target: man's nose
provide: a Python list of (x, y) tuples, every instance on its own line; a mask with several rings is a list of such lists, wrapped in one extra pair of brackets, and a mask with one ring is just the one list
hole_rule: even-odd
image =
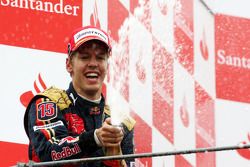
[(89, 64), (87, 65), (92, 66), (97, 66), (98, 63), (95, 55), (92, 55), (89, 61)]

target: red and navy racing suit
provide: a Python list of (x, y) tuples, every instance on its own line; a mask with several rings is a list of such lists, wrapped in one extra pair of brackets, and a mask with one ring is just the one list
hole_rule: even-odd
[[(33, 98), (27, 108), (24, 119), (24, 124), (27, 135), (30, 141), (29, 146), (29, 159), (38, 162), (61, 160), (89, 157), (104, 156), (105, 154), (102, 147), (98, 146), (94, 138), (94, 130), (101, 127), (104, 120), (110, 116), (106, 110), (108, 111), (106, 107), (103, 95), (99, 104), (94, 103), (84, 99), (79, 96), (74, 89), (71, 82), (68, 90), (64, 91), (53, 87), (38, 95)], [(130, 154), (134, 153), (133, 130), (134, 123), (128, 126), (122, 122), (122, 124), (124, 131), (124, 136), (121, 145), (122, 154)], [(81, 164), (81, 166), (86, 167), (108, 166), (113, 163), (106, 161), (104, 162), (94, 162)], [(127, 166), (130, 166), (130, 162), (135, 160), (133, 159), (126, 159)]]

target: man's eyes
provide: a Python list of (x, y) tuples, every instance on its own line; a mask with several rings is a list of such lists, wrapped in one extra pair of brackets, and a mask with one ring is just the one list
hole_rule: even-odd
[[(83, 53), (81, 53), (80, 55), (79, 53), (79, 58), (85, 60), (86, 59), (90, 59), (91, 57), (91, 55)], [(105, 60), (106, 58), (106, 54), (105, 53), (101, 53), (96, 55), (96, 59), (101, 60)]]
[(87, 59), (91, 57), (87, 54), (80, 54), (79, 58), (82, 59)]
[(104, 54), (100, 54), (96, 56), (98, 58), (96, 59), (105, 60), (106, 59), (106, 55)]

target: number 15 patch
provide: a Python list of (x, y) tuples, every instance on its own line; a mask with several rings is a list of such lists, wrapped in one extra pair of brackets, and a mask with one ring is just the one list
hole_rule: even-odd
[(57, 115), (57, 108), (56, 103), (52, 102), (43, 102), (38, 104), (37, 105), (37, 119), (43, 121), (47, 121), (52, 119), (56, 117)]

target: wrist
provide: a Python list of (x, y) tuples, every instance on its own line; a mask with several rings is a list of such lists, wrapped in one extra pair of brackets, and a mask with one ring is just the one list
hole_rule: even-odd
[(94, 139), (97, 145), (101, 147), (102, 145), (102, 144), (97, 135), (97, 129), (95, 129), (94, 134)]

